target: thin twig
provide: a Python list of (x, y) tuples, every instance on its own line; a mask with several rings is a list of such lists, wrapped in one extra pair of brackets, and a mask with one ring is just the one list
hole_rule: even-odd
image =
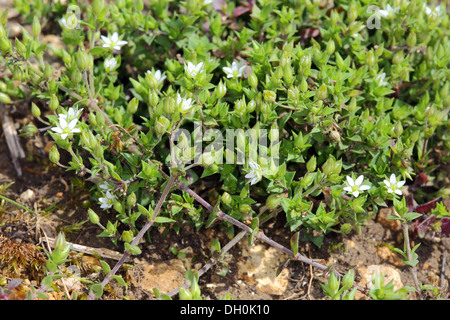
[[(307, 258), (299, 253), (295, 255), (292, 251), (266, 236), (262, 231), (259, 231), (256, 237), (256, 239), (260, 240), (279, 250), (290, 256), (292, 260), (300, 261), (322, 270), (325, 271), (329, 268), (319, 263)], [(253, 231), (250, 227), (226, 214), (223, 211), (219, 210), (217, 214), (217, 218), (228, 222), (250, 234)], [(214, 207), (183, 183), (179, 181), (178, 186), (181, 190), (186, 192), (194, 198), (198, 202), (208, 210), (212, 212), (214, 209)], [(365, 294), (367, 293), (367, 289), (355, 283), (354, 285), (357, 289)], [(343, 275), (335, 271), (336, 276), (342, 277)]]
[[(241, 231), (239, 234), (234, 237), (231, 241), (227, 243), (228, 244), (222, 248), (220, 257), (217, 259), (211, 258), (202, 268), (198, 270), (198, 276), (200, 277), (219, 261), (224, 258), (225, 254), (235, 245), (246, 235), (246, 231)], [(190, 284), (187, 280), (180, 286), (170, 291), (170, 292), (166, 294), (171, 297), (175, 295), (179, 292), (180, 287), (188, 288)]]
[[(137, 245), (140, 241), (147, 231), (153, 224), (158, 215), (161, 208), (171, 189), (178, 177), (176, 174), (171, 174), (168, 180), (161, 196), (156, 206), (151, 220), (149, 220), (139, 232), (130, 244), (132, 247)], [(128, 259), (130, 255), (130, 251), (125, 251), (122, 257), (116, 264), (109, 274), (105, 277), (101, 284), (103, 288), (108, 284), (111, 279), (113, 275), (115, 275), (124, 262)], [(92, 292), (88, 297), (89, 300), (93, 300), (94, 296)]]

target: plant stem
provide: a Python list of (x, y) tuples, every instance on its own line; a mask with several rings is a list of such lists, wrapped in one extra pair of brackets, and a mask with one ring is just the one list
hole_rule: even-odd
[[(198, 272), (198, 276), (200, 277), (205, 273), (221, 259), (225, 256), (226, 253), (244, 237), (246, 233), (246, 231), (242, 231), (237, 235), (229, 242), (227, 244), (221, 251), (220, 257), (217, 260), (213, 258), (208, 261)], [(175, 295), (179, 292), (180, 287), (188, 288), (190, 284), (190, 283), (186, 281), (180, 286), (167, 293), (167, 295), (171, 297)]]
[[(157, 217), (162, 206), (176, 180), (178, 177), (178, 175), (172, 173), (169, 178), (164, 189), (162, 194), (154, 210), (154, 213), (151, 220), (148, 221), (136, 236), (131, 243), (131, 246), (136, 246), (147, 231), (152, 225)], [(124, 262), (125, 262), (131, 254), (126, 250), (121, 258), (116, 264), (109, 274), (105, 277), (101, 284), (103, 288), (108, 284), (114, 274), (115, 275)], [(89, 300), (95, 299), (92, 293), (88, 297)]]
[(2, 195), (0, 195), (0, 198), (13, 204), (29, 212), (34, 214), (35, 213), (34, 211), (19, 203)]
[[(299, 253), (294, 256), (293, 252), (275, 241), (266, 236), (262, 231), (259, 231), (256, 237), (257, 239), (262, 241), (292, 257), (292, 259), (303, 262), (318, 268), (324, 271), (328, 270), (328, 267), (307, 258)], [(212, 212), (214, 209), (214, 207), (183, 183), (179, 181), (178, 187), (193, 197), (198, 202), (208, 210)], [(247, 233), (251, 233), (252, 229), (243, 223), (237, 220), (226, 214), (222, 211), (219, 211), (217, 217), (222, 220), (229, 222), (239, 228), (243, 230)], [(367, 293), (367, 289), (360, 286), (356, 284), (354, 284), (359, 290), (365, 294)], [(334, 273), (339, 277), (344, 276), (337, 272)]]
[[(408, 260), (410, 261), (412, 260), (410, 243), (409, 236), (409, 231), (408, 224), (403, 222), (402, 226), (404, 237), (404, 239), (406, 250)], [(416, 266), (411, 266), (410, 269), (411, 274), (420, 300), (422, 300), (422, 294), (416, 272), (415, 267)]]

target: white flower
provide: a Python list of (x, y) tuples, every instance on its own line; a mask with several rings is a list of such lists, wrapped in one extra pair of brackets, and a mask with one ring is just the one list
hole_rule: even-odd
[(190, 62), (186, 62), (188, 63), (185, 63), (184, 68), (187, 74), (190, 78), (194, 78), (200, 73), (204, 70), (202, 70), (203, 66), (203, 62), (201, 62), (196, 65)]
[(209, 4), (214, 2), (214, 0), (204, 0), (203, 3), (205, 5)]
[(379, 11), (380, 15), (386, 18), (388, 18), (392, 17), (395, 13), (396, 12), (400, 9), (399, 7), (393, 8), (388, 4), (386, 8), (387, 9), (381, 10)]
[(101, 189), (105, 192), (112, 192), (113, 189), (112, 184), (106, 181), (104, 181), (104, 182), (98, 185), (100, 189)]
[(440, 15), (441, 13), (441, 7), (439, 6), (432, 9), (427, 6), (424, 4), (426, 14), (431, 18), (431, 17), (435, 17), (434, 18)]
[(181, 98), (180, 94), (178, 92), (177, 97), (177, 107), (178, 105), (181, 109), (181, 112), (188, 112), (193, 106), (192, 100), (190, 97), (189, 99)]
[(72, 122), (74, 119), (78, 119), (83, 109), (82, 107), (79, 111), (77, 108), (70, 107), (67, 112), (67, 114), (62, 113), (58, 114), (58, 118), (61, 119), (63, 119), (68, 123)]
[(223, 71), (227, 74), (227, 78), (234, 78), (241, 77), (246, 67), (245, 65), (241, 65), (235, 61), (234, 60), (231, 66), (232, 67), (223, 67)]
[(402, 193), (400, 189), (405, 183), (405, 181), (397, 181), (395, 174), (391, 174), (390, 179), (389, 181), (385, 180), (383, 181), (388, 188), (388, 193), (392, 193), (394, 192), (399, 195), (402, 195)]
[(345, 177), (347, 178), (348, 187), (344, 187), (343, 189), (348, 192), (353, 194), (353, 196), (358, 197), (361, 191), (369, 190), (371, 186), (366, 185), (362, 185), (363, 179), (364, 181), (364, 177), (365, 176), (361, 175), (355, 180), (354, 180), (349, 176)]
[(250, 172), (245, 175), (245, 179), (246, 178), (250, 179), (250, 184), (253, 185), (260, 181), (262, 178), (262, 172), (261, 168), (256, 162), (252, 161), (249, 162), (250, 168)]
[(60, 134), (62, 139), (66, 139), (70, 134), (82, 132), (81, 131), (78, 127), (77, 129), (76, 127), (78, 120), (77, 118), (73, 119), (70, 121), (66, 121), (67, 115), (61, 114), (59, 116), (59, 122), (58, 126), (51, 129), (52, 130)]
[(107, 191), (105, 197), (101, 197), (100, 196), (99, 201), (101, 204), (100, 208), (105, 209), (111, 208), (114, 204), (114, 195), (112, 195), (110, 191)]
[(128, 43), (129, 42), (120, 40), (117, 32), (114, 32), (111, 37), (101, 36), (102, 41), (104, 42), (103, 47), (109, 48), (117, 50), (120, 50), (122, 46)]
[(66, 28), (67, 30), (68, 26), (65, 16), (63, 16), (59, 21), (62, 27)]
[(158, 84), (162, 84), (166, 77), (160, 70), (152, 71), (148, 70), (147, 73), (150, 74), (157, 80)]
[(112, 71), (117, 65), (117, 60), (113, 57), (111, 58), (105, 59), (104, 64), (105, 70), (108, 72)]
[(379, 74), (376, 78), (376, 80), (380, 86), (384, 86), (388, 84), (388, 82), (384, 80), (386, 76), (386, 74), (384, 73)]

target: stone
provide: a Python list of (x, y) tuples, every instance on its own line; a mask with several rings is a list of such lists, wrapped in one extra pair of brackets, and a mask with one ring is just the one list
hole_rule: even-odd
[(25, 190), (20, 196), (20, 200), (24, 202), (31, 202), (36, 198), (36, 194), (33, 190), (29, 189)]
[(378, 213), (377, 222), (379, 223), (390, 230), (396, 232), (401, 230), (401, 224), (399, 220), (389, 220), (388, 217), (392, 215), (394, 215), (394, 209), (395, 208), (392, 207), (388, 208), (384, 208), (380, 209)]
[(402, 258), (396, 253), (391, 250), (388, 247), (384, 246), (380, 246), (382, 247), (377, 247), (375, 250), (376, 252), (380, 257), (382, 259), (397, 267), (405, 266), (404, 265)]
[(256, 244), (248, 245), (248, 239), (243, 239), (240, 243), (242, 251), (241, 259), (238, 262), (238, 276), (239, 278), (254, 284), (258, 290), (264, 293), (274, 295), (281, 295), (286, 291), (289, 280), (289, 269), (285, 268), (277, 277), (276, 272), (279, 266), (287, 257), (287, 255), (272, 247), (268, 247), (262, 244)]
[[(396, 269), (388, 266), (380, 265), (370, 265), (367, 267), (361, 267), (356, 270), (361, 274), (361, 278), (359, 282), (359, 286), (370, 288), (372, 285), (371, 279), (373, 274), (377, 272), (381, 272), (384, 278), (384, 285), (385, 285), (392, 281), (394, 286), (394, 292), (398, 290), (403, 287), (403, 285), (399, 271)], [(355, 300), (360, 300), (367, 299), (367, 297), (358, 291), (355, 296)]]
[(172, 259), (170, 260), (156, 263), (138, 262), (130, 275), (133, 284), (153, 294), (153, 288), (157, 288), (162, 293), (167, 293), (177, 288), (185, 282), (185, 277), (186, 269), (183, 263), (180, 259)]

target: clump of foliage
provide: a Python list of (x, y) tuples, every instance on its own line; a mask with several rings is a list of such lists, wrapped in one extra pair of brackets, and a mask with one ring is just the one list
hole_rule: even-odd
[[(156, 1), (131, 0), (79, 2), (67, 5), (16, 0), (16, 8), (31, 26), (32, 34), (23, 29), (21, 38), (9, 40), (5, 13), (1, 16), (0, 45), (2, 69), (12, 72), (12, 77), (1, 81), (1, 100), (6, 103), (27, 99), (36, 122), (23, 128), (24, 135), (49, 134), (56, 143), (50, 152), (50, 161), (92, 182), (92, 197), (104, 212), (89, 208), (89, 219), (103, 229), (101, 236), (124, 242), (127, 254), (140, 254), (139, 241), (151, 225), (164, 225), (177, 231), (188, 223), (200, 231), (218, 218), (231, 235), (236, 227), (248, 226), (251, 237), (258, 237), (259, 223), (275, 216), (274, 212), (283, 212), (286, 220), (286, 232), (294, 234), (292, 244), (310, 240), (319, 247), (327, 234), (334, 232), (346, 234), (361, 227), (379, 208), (395, 203), (398, 215), (393, 217), (407, 224), (426, 217), (423, 212), (415, 212), (410, 203), (424, 203), (448, 194), (445, 184), (446, 172), (439, 163), (449, 162), (449, 124), (448, 19), (444, 5), (432, 7), (422, 0), (395, 0), (392, 6), (383, 1), (375, 8), (365, 1), (310, 1), (298, 2), (263, 0), (245, 2), (216, 0)], [(212, 181), (215, 208), (191, 190), (202, 181)], [(59, 35), (66, 46), (57, 49), (42, 43), (42, 32)], [(252, 156), (252, 139), (265, 138), (269, 143), (265, 156)], [(62, 60), (61, 76), (56, 76), (44, 56), (50, 51)], [(437, 220), (448, 217), (448, 212), (441, 205), (433, 214)], [(433, 182), (431, 191), (422, 189), (419, 176)], [(236, 139), (236, 144), (229, 150), (216, 142)], [(196, 129), (202, 132), (199, 144), (194, 143)], [(70, 161), (62, 163), (60, 153), (69, 155)], [(330, 296), (339, 297), (341, 292), (337, 286)], [(410, 190), (406, 203), (401, 188)], [(436, 231), (448, 236), (448, 230), (436, 227)], [(239, 133), (227, 140), (230, 129)], [(415, 265), (404, 249), (405, 259)], [(232, 161), (218, 161), (218, 155)]]

